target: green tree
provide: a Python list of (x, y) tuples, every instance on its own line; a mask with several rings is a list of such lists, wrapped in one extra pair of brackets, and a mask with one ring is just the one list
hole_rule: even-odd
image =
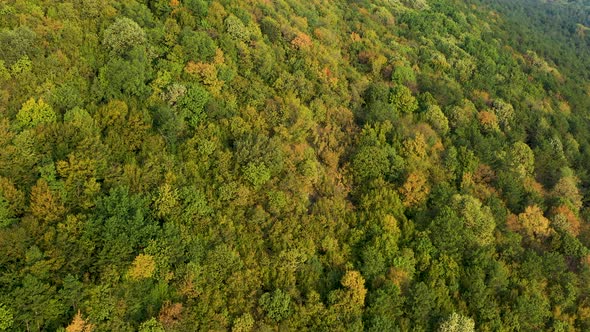
[(31, 59), (40, 51), (36, 46), (37, 36), (35, 32), (25, 25), (22, 25), (12, 30), (4, 29), (0, 32), (0, 60), (3, 60), (9, 67), (27, 55)]
[(188, 59), (197, 62), (207, 62), (212, 61), (216, 53), (217, 47), (214, 40), (206, 33), (204, 32), (185, 29), (182, 32), (181, 39), (181, 43)]
[(243, 169), (244, 176), (247, 181), (255, 187), (259, 187), (263, 185), (270, 180), (271, 176), (270, 170), (268, 168), (264, 163), (248, 163)]
[(259, 303), (261, 307), (266, 313), (269, 318), (277, 322), (281, 321), (288, 318), (291, 314), (291, 297), (286, 293), (279, 289), (278, 289), (271, 293), (267, 293), (263, 294), (260, 298)]
[(64, 313), (63, 308), (63, 304), (57, 296), (55, 286), (46, 283), (29, 274), (23, 277), (21, 286), (14, 291), (13, 295), (15, 299), (13, 305), (17, 310), (18, 314), (15, 317), (15, 325), (21, 329), (25, 329), (27, 325), (31, 329), (39, 331), (46, 329), (56, 328), (56, 324)]
[(176, 105), (182, 118), (186, 119), (186, 120), (191, 127), (196, 128), (200, 122), (206, 119), (205, 107), (209, 100), (210, 96), (206, 89), (196, 83), (186, 88), (186, 92), (177, 101)]
[(8, 203), (0, 193), (0, 228), (8, 226), (17, 221), (12, 212)]
[(449, 122), (442, 110), (438, 105), (429, 105), (426, 110), (424, 116), (425, 120), (436, 130), (442, 135), (446, 134), (449, 130)]
[(128, 51), (128, 55), (125, 59), (117, 56), (110, 59), (106, 65), (102, 67), (99, 71), (98, 79), (93, 87), (96, 95), (107, 100), (114, 99), (122, 99), (127, 96), (146, 97), (150, 94), (150, 88), (146, 83), (151, 78), (152, 74), (150, 63), (146, 49), (134, 48)]
[(427, 330), (430, 325), (430, 320), (434, 314), (435, 300), (435, 296), (429, 287), (423, 282), (419, 282), (412, 287), (409, 306), (409, 314), (414, 324), (414, 330), (423, 331)]
[(367, 329), (372, 332), (387, 331), (393, 331), (401, 325), (399, 320), (404, 316), (403, 306), (405, 298), (403, 297), (399, 288), (392, 283), (388, 283), (382, 288), (378, 289), (373, 292), (369, 293), (367, 301), (367, 310), (365, 311), (367, 315)]
[(208, 12), (208, 5), (207, 1), (203, 0), (188, 0), (184, 3), (187, 8), (191, 10), (194, 15), (200, 18), (203, 18), (207, 16)]
[(116, 263), (121, 268), (128, 265), (138, 253), (139, 248), (147, 246), (148, 240), (154, 237), (159, 229), (157, 222), (152, 218), (148, 211), (148, 200), (138, 195), (134, 195), (125, 187), (110, 189), (109, 196), (104, 196), (97, 204), (94, 216), (84, 227), (84, 238), (96, 243), (95, 249), (98, 261), (92, 263), (101, 265), (110, 262)]
[(416, 99), (408, 87), (399, 84), (394, 86), (391, 90), (389, 98), (389, 102), (394, 112), (401, 113), (411, 113), (415, 112), (418, 108), (418, 103)]
[(391, 153), (390, 149), (373, 146), (362, 146), (356, 153), (353, 158), (352, 167), (355, 177), (359, 183), (380, 177), (386, 177), (390, 171), (390, 159)]
[(395, 67), (392, 73), (392, 81), (399, 84), (408, 85), (415, 84), (416, 82), (416, 75), (414, 71), (410, 66), (406, 65), (398, 65), (400, 66), (395, 66)]
[(364, 98), (365, 108), (363, 113), (358, 116), (366, 122), (378, 122), (388, 120), (392, 121), (396, 119), (397, 114), (391, 108), (389, 99), (390, 95), (388, 86), (382, 82), (374, 82), (369, 85), (364, 94)]
[(505, 131), (510, 130), (514, 119), (515, 114), (514, 107), (510, 104), (509, 104), (502, 100), (495, 100), (492, 105), (492, 109), (495, 115), (497, 116), (500, 127)]
[(272, 18), (268, 16), (266, 16), (261, 20), (260, 25), (261, 31), (266, 35), (271, 42), (275, 42), (279, 41), (282, 36), (281, 30), (280, 26), (278, 22)]

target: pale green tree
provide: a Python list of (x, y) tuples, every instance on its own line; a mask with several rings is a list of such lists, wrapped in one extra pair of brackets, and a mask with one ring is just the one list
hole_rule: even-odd
[(438, 332), (475, 332), (475, 323), (473, 319), (453, 312), (439, 327)]
[(104, 31), (103, 44), (109, 48), (109, 50), (117, 54), (122, 54), (130, 51), (133, 47), (145, 44), (146, 40), (146, 35), (142, 28), (134, 21), (125, 17), (119, 18)]
[(526, 143), (522, 142), (515, 142), (508, 153), (507, 167), (511, 170), (516, 172), (522, 178), (532, 175), (534, 170), (534, 165), (535, 161), (534, 154), (530, 147)]
[(428, 106), (425, 113), (424, 117), (427, 122), (437, 131), (442, 134), (446, 134), (449, 130), (449, 122), (442, 110), (438, 105), (433, 104)]
[(486, 206), (482, 206), (482, 203), (476, 198), (469, 195), (455, 195), (453, 198), (453, 206), (460, 214), (463, 218), (468, 236), (475, 244), (483, 246), (492, 243), (494, 239), (493, 234), (495, 227), (495, 221), (490, 208)]

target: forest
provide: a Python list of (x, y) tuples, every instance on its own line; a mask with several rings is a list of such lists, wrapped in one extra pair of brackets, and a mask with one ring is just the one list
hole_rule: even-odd
[(571, 332), (590, 330), (590, 4), (587, 0), (79, 0), (1, 0), (0, 5), (0, 331), (59, 332), (303, 331), (440, 332), (540, 331)]

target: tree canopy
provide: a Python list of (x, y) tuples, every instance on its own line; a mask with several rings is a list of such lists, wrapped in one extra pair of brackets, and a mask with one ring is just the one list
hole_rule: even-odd
[(359, 1), (95, 0), (0, 0), (0, 331), (172, 331), (590, 331), (590, 171), (590, 6), (583, 0), (445, 0)]

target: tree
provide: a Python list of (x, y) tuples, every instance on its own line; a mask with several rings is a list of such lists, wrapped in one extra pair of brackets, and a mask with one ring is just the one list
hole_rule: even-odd
[(579, 219), (573, 211), (566, 205), (560, 205), (552, 210), (553, 217), (552, 218), (553, 223), (557, 228), (562, 229), (571, 234), (572, 236), (577, 237), (580, 232), (581, 224)]
[(446, 111), (451, 127), (454, 129), (464, 128), (468, 126), (470, 122), (474, 119), (477, 112), (475, 105), (469, 100), (466, 99), (461, 102), (461, 104), (450, 107), (450, 109)]
[(465, 229), (469, 240), (470, 240), (477, 245), (482, 246), (493, 244), (494, 239), (493, 234), (495, 227), (495, 223), (494, 218), (489, 207), (483, 206), (478, 199), (468, 195), (457, 195), (453, 197), (453, 206), (460, 214), (463, 218)]
[(31, 213), (42, 221), (48, 223), (59, 221), (65, 212), (65, 209), (59, 196), (50, 189), (46, 181), (42, 179), (39, 179), (31, 191), (31, 200), (30, 207)]
[(394, 112), (401, 113), (412, 113), (418, 109), (418, 103), (416, 99), (412, 94), (409, 88), (403, 85), (397, 84), (391, 90), (389, 98), (389, 102)]
[(169, 184), (167, 183), (159, 187), (158, 196), (154, 199), (156, 214), (160, 218), (166, 218), (177, 213), (179, 206), (179, 198), (178, 191)]
[(171, 303), (168, 301), (166, 301), (160, 310), (158, 320), (162, 325), (166, 329), (173, 329), (177, 325), (178, 325), (182, 317), (183, 309), (184, 309), (182, 303)]
[(107, 48), (115, 54), (120, 55), (125, 54), (135, 47), (144, 45), (146, 42), (146, 35), (142, 28), (134, 21), (126, 17), (119, 17), (104, 31), (103, 43)]
[(389, 161), (390, 154), (387, 149), (375, 146), (362, 146), (356, 153), (353, 158), (352, 165), (352, 169), (358, 182), (359, 183), (380, 177), (386, 177), (390, 171), (390, 159)]
[(527, 206), (523, 213), (519, 214), (517, 218), (512, 217), (512, 218), (508, 220), (508, 226), (513, 230), (521, 231), (531, 238), (533, 239), (538, 238), (542, 239), (548, 236), (551, 232), (550, 223), (548, 219), (544, 217), (543, 212), (537, 205)]
[(492, 133), (497, 132), (500, 130), (497, 117), (494, 113), (487, 111), (480, 111), (478, 114), (478, 119), (481, 126), (484, 130), (486, 132)]
[(365, 105), (364, 112), (358, 116), (365, 122), (380, 122), (388, 120), (392, 121), (396, 119), (397, 115), (391, 108), (389, 99), (390, 95), (388, 86), (382, 82), (378, 81), (370, 84), (364, 92), (364, 101)]
[(37, 102), (34, 98), (31, 98), (23, 104), (16, 117), (17, 123), (20, 128), (25, 129), (31, 128), (37, 126), (37, 125), (55, 123), (57, 120), (57, 115), (53, 110), (51, 106), (44, 102), (44, 100), (40, 98)]
[(196, 128), (200, 122), (206, 119), (207, 115), (204, 111), (206, 105), (210, 98), (209, 94), (201, 85), (193, 84), (187, 87), (186, 92), (179, 97), (176, 105), (182, 118), (186, 119), (186, 120), (191, 127)]
[(260, 306), (266, 313), (269, 318), (277, 322), (281, 321), (288, 318), (291, 314), (291, 298), (289, 294), (284, 292), (277, 288), (274, 292), (270, 293), (266, 293), (262, 295), (259, 301)]
[(144, 279), (151, 278), (155, 272), (156, 266), (154, 259), (151, 255), (139, 254), (134, 260), (128, 272), (129, 279), (136, 281)]
[(25, 207), (25, 197), (23, 193), (15, 187), (13, 183), (7, 178), (0, 177), (0, 227), (7, 226), (18, 220), (17, 216), (21, 215)]
[(230, 14), (225, 20), (225, 24), (227, 31), (230, 36), (236, 40), (247, 42), (250, 36), (247, 29), (244, 24), (240, 19), (235, 16)]
[(38, 330), (47, 329), (51, 329), (64, 313), (63, 304), (56, 294), (55, 286), (46, 283), (27, 273), (22, 280), (22, 285), (13, 291), (12, 295), (16, 298), (12, 306), (16, 309), (17, 314), (15, 318), (19, 330), (24, 330), (26, 326)]
[(271, 179), (271, 173), (268, 167), (263, 163), (255, 163), (251, 162), (246, 165), (243, 169), (244, 178), (252, 185), (256, 188), (260, 187), (266, 183)]
[(475, 324), (473, 319), (461, 315), (454, 312), (440, 325), (438, 332), (475, 332)]
[(260, 25), (261, 31), (266, 35), (271, 42), (277, 42), (282, 36), (280, 25), (274, 19), (269, 16), (266, 16), (261, 20)]
[(331, 304), (330, 310), (338, 319), (343, 325), (342, 328), (349, 330), (362, 330), (363, 326), (361, 318), (362, 313), (365, 303), (365, 297), (367, 293), (365, 286), (365, 280), (360, 272), (352, 270), (346, 272), (340, 281), (341, 285), (345, 288), (332, 291), (328, 296), (328, 300)]
[(4, 304), (0, 304), (0, 330), (3, 331), (8, 330), (13, 324), (14, 317), (10, 309), (5, 306)]
[(8, 226), (17, 221), (13, 214), (10, 210), (9, 204), (8, 203), (0, 193), (0, 228)]
[(530, 147), (526, 143), (522, 142), (515, 142), (508, 153), (507, 160), (507, 166), (509, 170), (515, 172), (522, 178), (532, 175), (534, 170), (535, 160), (534, 154)]
[(199, 82), (200, 82), (209, 88), (209, 90), (214, 96), (218, 96), (224, 84), (224, 81), (220, 80), (218, 76), (218, 70), (215, 63), (208, 63), (198, 62), (196, 63), (191, 61), (186, 65), (185, 70), (188, 74), (195, 78)]
[(185, 29), (182, 31), (181, 38), (181, 43), (188, 59), (197, 62), (210, 62), (215, 57), (217, 47), (214, 40), (206, 33), (204, 32)]
[(427, 177), (423, 173), (419, 172), (413, 172), (408, 175), (405, 183), (400, 189), (400, 193), (403, 197), (404, 206), (409, 207), (418, 205), (425, 201), (428, 196), (430, 192), (430, 188), (428, 185)]
[(93, 331), (95, 326), (92, 324), (87, 322), (83, 319), (81, 314), (79, 310), (76, 315), (74, 317), (71, 323), (66, 327), (65, 331), (68, 332), (91, 332)]
[(25, 25), (22, 25), (17, 28), (12, 30), (4, 29), (0, 32), (0, 60), (3, 60), (6, 64), (10, 66), (25, 56), (32, 58), (38, 51), (37, 47), (35, 47), (37, 38), (35, 32)]
[(563, 201), (571, 206), (574, 211), (579, 211), (583, 204), (582, 201), (582, 196), (579, 191), (578, 187), (579, 179), (569, 171), (565, 170), (563, 175), (555, 185), (552, 191), (552, 195), (559, 201)]
[(357, 271), (347, 271), (343, 277), (341, 283), (349, 292), (349, 298), (352, 304), (360, 306), (364, 306), (365, 301), (365, 297), (367, 292), (364, 285), (365, 281), (361, 274)]
[(550, 318), (551, 317), (550, 304), (546, 295), (542, 290), (544, 287), (537, 282), (528, 282), (524, 285), (523, 289), (514, 303), (514, 311), (521, 329), (526, 330), (531, 330), (542, 329)]
[(139, 328), (138, 332), (165, 332), (165, 330), (161, 323), (156, 320), (156, 319), (152, 317), (148, 320), (142, 323)]
[(312, 42), (311, 37), (310, 37), (306, 34), (302, 32), (300, 32), (292, 39), (291, 43), (295, 48), (301, 50), (308, 49), (312, 46)]
[(147, 209), (149, 201), (140, 195), (131, 194), (128, 188), (120, 187), (111, 189), (108, 196), (104, 196), (97, 202), (94, 216), (85, 224), (83, 237), (96, 243), (95, 249), (97, 255), (95, 264), (102, 264), (113, 261), (120, 266), (126, 266), (135, 257), (139, 248), (147, 246), (148, 240), (154, 237), (159, 229), (158, 223), (153, 220)]
[(253, 317), (249, 313), (245, 313), (245, 314), (235, 320), (233, 324), (232, 331), (233, 332), (249, 332), (253, 330), (255, 322)]
[(145, 97), (149, 96), (151, 88), (145, 83), (151, 78), (152, 74), (150, 62), (146, 50), (139, 48), (133, 48), (125, 52), (129, 52), (126, 58), (116, 56), (111, 58), (99, 71), (98, 79), (93, 88), (98, 97), (108, 100), (113, 99), (121, 99), (126, 96)]
[(404, 64), (399, 64), (401, 65), (396, 65), (392, 73), (392, 81), (398, 84), (408, 85), (412, 85), (416, 83), (416, 75), (413, 69), (409, 66)]
[(500, 99), (493, 101), (492, 107), (493, 113), (497, 116), (498, 122), (501, 128), (505, 131), (511, 130), (511, 125), (513, 121), (515, 112), (514, 107), (510, 104)]
[(409, 315), (413, 321), (415, 330), (419, 330), (423, 331), (427, 330), (430, 325), (430, 320), (433, 314), (434, 316), (435, 299), (435, 295), (427, 285), (423, 282), (418, 282), (412, 287), (410, 296), (411, 302), (409, 303)]
[(366, 312), (367, 316), (367, 328), (370, 332), (393, 331), (401, 325), (399, 321), (404, 314), (403, 309), (404, 299), (399, 288), (388, 282), (383, 288), (378, 289), (373, 292), (369, 293), (367, 300), (367, 308)]
[(442, 135), (446, 134), (449, 130), (449, 122), (447, 118), (440, 107), (434, 104), (435, 105), (428, 105), (428, 106), (424, 115), (425, 120), (436, 130)]
[(193, 14), (200, 18), (203, 18), (207, 16), (208, 12), (208, 5), (207, 1), (203, 0), (189, 0), (185, 1), (184, 5), (191, 10)]

